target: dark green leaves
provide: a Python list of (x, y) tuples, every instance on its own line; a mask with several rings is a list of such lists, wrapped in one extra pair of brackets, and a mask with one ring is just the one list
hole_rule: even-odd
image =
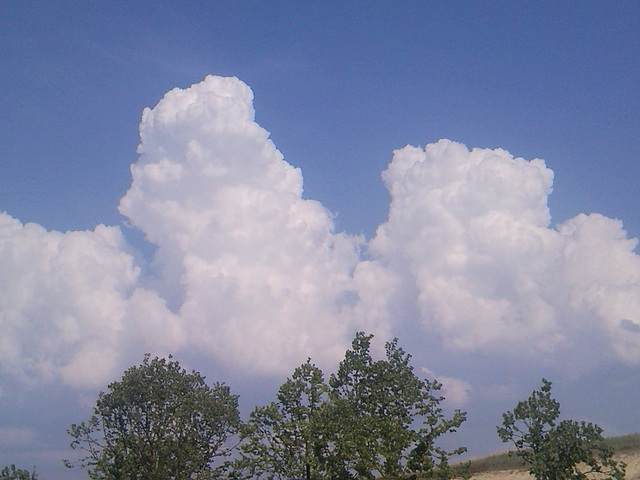
[[(326, 383), (321, 370), (309, 360), (297, 368), (279, 389), (274, 402), (255, 408), (244, 425), (239, 422), (236, 397), (222, 383), (209, 387), (198, 372), (188, 373), (173, 361), (145, 356), (143, 363), (127, 370), (120, 381), (109, 385), (107, 393), (101, 393), (90, 420), (70, 426), (71, 447), (82, 452), (83, 457), (66, 465), (86, 468), (91, 479), (163, 480), (258, 479), (352, 480), (359, 479), (437, 478), (445, 480), (455, 476), (449, 465), (449, 457), (465, 452), (464, 448), (448, 451), (439, 446), (440, 437), (456, 431), (465, 419), (465, 413), (456, 410), (449, 419), (441, 407), (440, 383), (417, 377), (410, 363), (411, 356), (398, 346), (397, 339), (387, 343), (385, 359), (374, 359), (370, 352), (372, 336), (358, 333), (335, 374)], [(240, 446), (235, 460), (217, 465), (213, 461), (228, 454), (227, 443), (236, 433), (240, 434)]]
[(320, 479), (324, 478), (323, 459), (326, 453), (326, 442), (324, 438), (323, 415), (321, 411), (325, 404), (327, 388), (321, 371), (309, 361), (294, 370), (293, 375), (279, 389), (276, 401), (264, 407), (255, 408), (243, 430), (244, 443), (241, 448), (241, 458), (236, 464), (236, 469), (243, 472), (247, 477), (272, 479), (291, 478)]
[(36, 471), (30, 472), (28, 470), (15, 468), (17, 467), (13, 464), (3, 468), (0, 472), (0, 480), (38, 480), (38, 475), (34, 472)]
[(187, 373), (177, 362), (158, 358), (150, 359), (148, 354), (141, 365), (128, 369), (120, 381), (111, 384), (107, 393), (100, 393), (93, 415), (87, 422), (71, 426), (68, 432), (73, 439), (70, 447), (83, 451), (85, 456), (75, 463), (65, 462), (69, 466), (80, 466), (87, 469), (91, 479), (117, 479), (174, 480), (194, 478), (194, 475), (215, 475), (218, 470), (211, 465), (215, 458), (226, 455), (225, 444), (238, 430), (240, 422), (237, 407), (237, 397), (231, 394), (229, 388), (221, 384), (208, 385), (198, 372)]
[(449, 453), (438, 446), (437, 441), (444, 434), (456, 431), (465, 418), (463, 412), (455, 412), (452, 418), (446, 418), (440, 405), (439, 384), (416, 376), (410, 363), (411, 356), (399, 347), (396, 339), (386, 344), (386, 359), (375, 361), (370, 352), (372, 336), (358, 333), (335, 374), (331, 376), (327, 385), (320, 370), (308, 361), (294, 371), (293, 375), (280, 388), (275, 403), (254, 409), (244, 432), (245, 442), (241, 448), (242, 458), (237, 464), (247, 477), (270, 479), (298, 478), (313, 480), (324, 478), (339, 479), (393, 479), (419, 474), (421, 478), (451, 478), (453, 474), (447, 463), (451, 455), (462, 453), (464, 448)]
[(448, 457), (464, 452), (464, 447), (450, 453), (438, 446), (437, 442), (442, 435), (456, 431), (465, 419), (465, 415), (457, 410), (451, 419), (446, 418), (440, 404), (443, 399), (439, 394), (440, 383), (417, 377), (410, 363), (411, 356), (399, 347), (397, 338), (386, 344), (386, 359), (374, 361), (370, 352), (371, 336), (361, 332), (355, 335), (351, 350), (347, 351), (335, 375), (330, 378), (330, 399), (337, 412), (332, 441), (332, 453), (338, 467), (351, 475), (344, 478), (398, 478), (405, 475), (419, 473), (422, 478), (430, 478), (447, 470), (447, 475), (452, 474), (448, 469)]

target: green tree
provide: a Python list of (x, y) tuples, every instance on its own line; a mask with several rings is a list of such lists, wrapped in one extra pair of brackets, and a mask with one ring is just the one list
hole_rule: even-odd
[(278, 479), (286, 479), (297, 478), (311, 480), (325, 478), (321, 460), (327, 445), (323, 443), (322, 434), (323, 427), (319, 422), (318, 410), (326, 400), (326, 387), (322, 371), (309, 361), (295, 369), (294, 373), (279, 389), (275, 401), (264, 407), (257, 407), (251, 412), (249, 420), (243, 428), (243, 443), (240, 449), (241, 457), (235, 466), (251, 478)]
[(147, 353), (141, 365), (128, 368), (120, 381), (109, 384), (107, 393), (100, 393), (92, 416), (88, 421), (72, 425), (68, 431), (72, 438), (71, 449), (83, 451), (84, 457), (74, 462), (65, 461), (66, 466), (86, 468), (91, 479), (170, 480), (217, 478), (225, 465), (214, 465), (214, 460), (228, 455), (228, 443), (239, 429), (238, 399), (227, 386), (217, 383), (210, 387), (205, 383), (205, 378), (195, 371), (188, 373), (175, 361), (157, 358), (151, 359)]
[(5, 466), (0, 472), (0, 480), (37, 480), (38, 476), (35, 471), (35, 468), (31, 473), (27, 470), (23, 469), (17, 469), (15, 465), (11, 464), (13, 465)]
[(465, 420), (465, 413), (456, 410), (451, 418), (446, 418), (441, 405), (443, 398), (439, 393), (441, 386), (438, 382), (417, 377), (410, 363), (411, 356), (398, 346), (397, 339), (386, 343), (386, 360), (374, 360), (370, 353), (371, 336), (359, 331), (352, 342), (352, 349), (347, 351), (336, 373), (329, 378), (329, 402), (323, 410), (329, 453), (326, 462), (332, 478), (340, 479), (409, 478), (450, 478), (455, 475), (449, 465), (449, 458), (467, 451), (462, 447), (449, 452), (436, 444), (442, 435), (455, 432)]
[(516, 453), (529, 467), (529, 472), (538, 480), (584, 480), (592, 478), (624, 479), (626, 464), (613, 460), (613, 449), (605, 443), (601, 428), (594, 424), (569, 420), (557, 421), (560, 414), (560, 405), (551, 395), (551, 382), (543, 378), (540, 390), (534, 391), (527, 400), (519, 402), (514, 409), (503, 414), (503, 426), (497, 428), (498, 434), (503, 442), (512, 442), (516, 448)]
[(293, 374), (279, 389), (276, 400), (267, 406), (254, 409), (244, 429), (241, 457), (236, 463), (235, 477), (240, 478), (262, 478), (266, 480), (295, 479), (316, 480), (327, 478), (338, 480), (365, 479), (431, 478), (448, 479), (455, 476), (449, 465), (449, 457), (465, 452), (464, 447), (449, 452), (437, 445), (441, 436), (456, 431), (465, 419), (464, 412), (456, 411), (450, 419), (446, 417), (441, 406), (440, 383), (416, 377), (410, 362), (411, 356), (398, 346), (397, 338), (386, 344), (386, 360), (374, 360), (369, 352), (372, 336), (359, 332), (355, 337), (337, 371), (326, 385), (321, 371), (309, 360), (295, 370)]

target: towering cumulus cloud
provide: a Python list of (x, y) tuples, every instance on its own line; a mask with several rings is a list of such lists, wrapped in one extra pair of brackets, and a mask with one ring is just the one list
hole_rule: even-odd
[[(392, 198), (388, 218), (367, 245), (363, 238), (335, 232), (330, 213), (318, 202), (302, 198), (302, 172), (285, 162), (266, 131), (255, 122), (250, 88), (236, 78), (209, 77), (190, 88), (170, 90), (155, 108), (143, 111), (138, 161), (131, 167), (132, 183), (118, 209), (157, 248), (148, 266), (135, 256), (118, 228), (100, 225), (92, 231), (59, 233), (0, 214), (0, 367), (2, 374), (25, 380), (58, 379), (73, 386), (100, 386), (146, 352), (163, 353), (198, 352), (240, 371), (284, 374), (311, 355), (319, 364), (334, 363), (342, 355), (355, 330), (366, 330), (387, 338), (407, 326), (423, 329), (441, 347), (458, 356), (474, 352), (536, 360), (589, 349), (594, 362), (613, 353), (623, 362), (640, 363), (640, 261), (620, 222), (596, 214), (580, 215), (552, 229), (547, 204), (554, 176), (541, 160), (515, 158), (504, 150), (472, 149), (445, 139), (422, 148), (408, 146), (395, 152), (383, 178)], [(464, 380), (447, 378), (462, 403), (471, 393), (471, 385)]]
[(269, 371), (284, 369), (309, 355), (338, 358), (354, 326), (349, 299), (353, 297), (350, 273), (358, 261), (359, 239), (332, 232), (333, 225), (329, 213), (316, 201), (302, 199), (302, 178), (300, 170), (285, 162), (268, 137), (268, 132), (255, 123), (250, 89), (235, 78), (208, 77), (201, 83), (184, 90), (176, 89), (168, 93), (154, 109), (144, 111), (140, 131), (139, 161), (132, 167), (133, 183), (120, 205), (120, 211), (157, 246), (165, 293), (175, 306), (193, 342), (205, 351), (243, 366)]

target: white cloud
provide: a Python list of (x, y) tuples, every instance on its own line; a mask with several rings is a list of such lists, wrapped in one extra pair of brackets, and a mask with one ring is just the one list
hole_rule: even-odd
[(562, 275), (563, 295), (560, 301), (565, 301), (575, 311), (579, 313), (584, 320), (575, 326), (575, 335), (580, 339), (578, 329), (592, 329), (595, 335), (604, 335), (617, 354), (625, 361), (636, 365), (640, 360), (640, 332), (632, 327), (640, 322), (640, 258), (633, 252), (638, 240), (628, 238), (620, 222), (595, 213), (590, 215), (579, 215), (559, 226), (559, 233), (563, 239), (563, 264)]
[[(128, 338), (131, 309), (139, 304), (138, 299), (146, 293), (135, 289), (140, 271), (135, 265), (118, 228), (99, 225), (93, 231), (61, 233), (46, 231), (35, 223), (25, 225), (5, 214), (0, 214), (0, 324), (3, 333), (0, 339), (0, 362), (3, 371), (30, 381), (60, 378), (71, 385), (101, 385), (113, 375), (113, 370), (120, 367), (128, 361), (121, 358)], [(146, 301), (143, 308), (149, 317), (154, 316), (153, 301)], [(160, 301), (154, 293), (146, 292), (155, 302)]]
[(441, 384), (441, 389), (440, 393), (444, 398), (445, 404), (451, 408), (455, 408), (457, 409), (469, 404), (473, 390), (473, 388), (469, 382), (460, 378), (449, 376), (439, 375), (425, 367), (421, 369), (429, 378), (434, 379)]
[(288, 164), (270, 140), (266, 131), (254, 122), (251, 91), (244, 83), (232, 78), (207, 77), (204, 81), (185, 90), (172, 90), (153, 110), (145, 109), (141, 126), (140, 160), (132, 167), (133, 182), (119, 209), (157, 245), (165, 286), (189, 333), (190, 342), (207, 352), (236, 365), (268, 372), (284, 372), (310, 355), (319, 360), (337, 360), (346, 346), (355, 322), (351, 314), (353, 291), (351, 272), (356, 267), (361, 238), (334, 233), (330, 215), (319, 202), (302, 199), (302, 178), (300, 170)]
[(633, 251), (637, 241), (628, 239), (620, 222), (597, 215), (580, 215), (555, 229), (549, 228), (548, 196), (551, 191), (553, 174), (541, 160), (526, 161), (500, 149), (467, 149), (462, 145), (446, 140), (422, 148), (409, 146), (397, 151), (383, 177), (392, 198), (388, 221), (379, 227), (368, 248), (373, 258), (415, 289), (420, 321), (427, 330), (438, 333), (447, 348), (464, 352), (482, 351), (493, 354), (529, 355), (541, 358), (553, 353), (565, 355), (568, 348), (579, 350), (588, 342), (601, 343), (603, 334), (608, 340), (608, 345), (625, 360), (636, 362), (640, 357), (640, 334), (629, 334), (629, 324), (640, 317), (639, 293), (640, 261)]
[[(383, 177), (392, 198), (388, 218), (367, 246), (362, 238), (334, 232), (331, 214), (317, 201), (302, 199), (302, 172), (288, 163), (254, 119), (251, 89), (235, 78), (210, 77), (187, 89), (173, 89), (152, 109), (144, 110), (140, 128), (139, 160), (131, 167), (132, 185), (118, 208), (157, 248), (152, 265), (138, 265), (118, 227), (97, 226), (93, 231), (58, 233), (0, 214), (0, 365), (4, 374), (32, 381), (60, 379), (71, 386), (102, 386), (147, 351), (162, 354), (184, 350), (200, 353), (238, 371), (286, 374), (309, 355), (320, 365), (333, 366), (343, 356), (355, 330), (365, 330), (384, 340), (415, 324), (450, 352), (543, 361), (559, 358), (576, 360), (588, 348), (594, 363), (613, 352), (626, 363), (640, 362), (640, 261), (620, 222), (598, 215), (582, 215), (550, 229), (547, 202), (554, 177), (543, 161), (515, 158), (504, 150), (472, 149), (445, 139), (422, 148), (408, 146), (396, 151)], [(448, 392), (460, 405), (469, 399), (470, 384), (451, 377)]]

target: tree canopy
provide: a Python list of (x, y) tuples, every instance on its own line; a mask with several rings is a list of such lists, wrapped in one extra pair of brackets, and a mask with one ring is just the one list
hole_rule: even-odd
[(374, 360), (370, 352), (372, 336), (359, 332), (355, 337), (336, 373), (325, 383), (323, 373), (309, 360), (295, 370), (293, 374), (280, 388), (275, 402), (252, 411), (244, 433), (245, 442), (241, 447), (241, 459), (238, 463), (247, 478), (281, 479), (294, 478), (313, 480), (324, 478), (340, 479), (409, 478), (418, 474), (422, 478), (451, 478), (453, 474), (448, 462), (450, 457), (465, 452), (463, 447), (448, 453), (436, 443), (443, 434), (456, 431), (465, 419), (464, 412), (455, 411), (450, 419), (446, 417), (441, 406), (440, 383), (417, 377), (410, 363), (411, 356), (399, 347), (396, 339), (386, 344), (386, 359)]
[[(468, 476), (464, 469), (452, 469), (450, 459), (467, 451), (464, 447), (444, 449), (441, 442), (445, 435), (457, 432), (467, 415), (459, 410), (447, 413), (443, 406), (442, 385), (435, 380), (419, 377), (411, 364), (411, 356), (400, 347), (396, 338), (386, 343), (384, 358), (377, 359), (371, 354), (373, 336), (358, 331), (335, 372), (326, 380), (322, 371), (310, 359), (295, 369), (278, 390), (273, 402), (253, 409), (246, 423), (240, 421), (237, 397), (221, 382), (209, 386), (198, 372), (187, 372), (177, 361), (145, 355), (141, 364), (127, 369), (120, 380), (112, 383), (99, 396), (90, 419), (69, 427), (72, 449), (79, 452), (77, 460), (64, 462), (67, 466), (84, 468), (92, 480), (211, 480), (215, 478), (277, 480), (346, 480), (449, 479)], [(551, 395), (551, 383), (543, 378), (541, 388), (503, 415), (502, 426), (496, 428), (503, 442), (513, 442), (517, 453), (529, 467), (529, 472), (538, 480), (585, 480), (589, 478), (624, 479), (625, 464), (612, 459), (613, 451), (604, 441), (601, 428), (594, 424), (569, 420), (559, 421), (560, 405)], [(0, 471), (0, 479), (34, 480), (37, 475), (10, 466)], [(231, 458), (230, 452), (236, 447), (238, 453)]]
[(397, 338), (385, 344), (386, 359), (374, 360), (370, 351), (373, 336), (358, 332), (336, 373), (329, 378), (331, 404), (335, 421), (330, 423), (335, 429), (330, 433), (333, 445), (332, 457), (335, 478), (396, 478), (418, 474), (422, 478), (449, 478), (453, 473), (449, 466), (449, 458), (465, 452), (464, 446), (448, 452), (437, 444), (439, 439), (447, 433), (455, 433), (466, 419), (466, 413), (456, 410), (449, 419), (445, 415), (441, 403), (445, 398), (439, 394), (442, 386), (437, 381), (419, 378), (410, 363), (411, 356), (398, 346)]
[(205, 378), (195, 371), (188, 373), (175, 361), (145, 356), (142, 364), (128, 369), (120, 380), (109, 385), (107, 393), (100, 393), (92, 417), (86, 422), (71, 425), (68, 431), (73, 440), (70, 447), (83, 452), (84, 457), (74, 462), (64, 461), (68, 467), (79, 466), (87, 469), (90, 479), (114, 479), (175, 480), (202, 478), (214, 478), (219, 475), (223, 466), (213, 464), (214, 459), (228, 455), (226, 445), (237, 432), (240, 424), (237, 396), (232, 395), (228, 386), (218, 383), (210, 387), (205, 382)]
[(512, 442), (516, 448), (516, 453), (529, 467), (529, 472), (538, 480), (585, 480), (597, 474), (597, 478), (624, 479), (626, 465), (613, 459), (613, 449), (605, 443), (601, 428), (595, 424), (570, 420), (557, 421), (560, 414), (560, 405), (551, 395), (551, 382), (543, 378), (541, 389), (533, 392), (527, 400), (519, 402), (514, 409), (503, 414), (502, 426), (497, 428), (498, 434), (503, 442)]
[(37, 480), (38, 476), (35, 469), (31, 472), (27, 470), (18, 468), (13, 464), (6, 466), (0, 470), (0, 480)]
[(309, 361), (294, 370), (293, 375), (280, 387), (274, 402), (262, 407), (256, 407), (251, 413), (243, 431), (244, 443), (240, 446), (241, 460), (235, 464), (238, 472), (243, 471), (246, 478), (285, 479), (298, 478), (312, 480), (326, 478), (325, 462), (327, 445), (324, 433), (325, 427), (320, 410), (325, 407), (327, 388), (321, 370)]

